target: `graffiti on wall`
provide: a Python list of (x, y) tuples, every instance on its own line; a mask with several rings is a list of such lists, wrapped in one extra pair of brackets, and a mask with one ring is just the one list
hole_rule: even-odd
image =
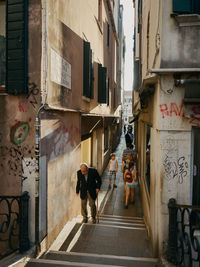
[(78, 127), (72, 123), (66, 125), (62, 120), (58, 120), (54, 126), (54, 127), (57, 126), (57, 129), (55, 130), (47, 136), (45, 137), (49, 140), (46, 142), (47, 146), (47, 151), (49, 151), (49, 155), (51, 159), (53, 159), (62, 155), (72, 150), (77, 144), (77, 139), (80, 135)]
[[(177, 105), (177, 103), (173, 102), (169, 103), (171, 104), (161, 104), (160, 107), (160, 111), (162, 115), (162, 119), (167, 118), (165, 117), (169, 117), (176, 116), (186, 118), (184, 112), (184, 108), (183, 110), (184, 105), (183, 104)], [(200, 118), (194, 117), (189, 119), (189, 124), (196, 126), (200, 126)], [(193, 114), (199, 115), (200, 113), (200, 106), (196, 106), (192, 107)]]
[(163, 163), (165, 174), (166, 179), (169, 181), (175, 179), (177, 179), (178, 183), (181, 184), (183, 183), (185, 177), (187, 176), (188, 172), (189, 165), (184, 156), (180, 157), (176, 160), (166, 154), (164, 159)]
[(12, 142), (17, 145), (18, 145), (24, 142), (27, 137), (29, 130), (29, 126), (27, 122), (19, 122), (16, 124), (12, 127), (11, 126), (10, 135), (11, 142)]
[(30, 104), (35, 110), (38, 104), (37, 96), (39, 95), (39, 89), (35, 83), (31, 82), (30, 84), (29, 82), (29, 92), (26, 97), (26, 99), (19, 102), (18, 107), (19, 111), (22, 112), (28, 112), (30, 107)]
[[(1, 158), (0, 166), (0, 170), (3, 174), (3, 171), (7, 171), (7, 175), (11, 176), (20, 177), (21, 177), (23, 183), (23, 181), (28, 178), (24, 176), (24, 168), (22, 168), (22, 162), (28, 171), (30, 175), (31, 173), (32, 175), (32, 164), (33, 157), (31, 157), (31, 153), (34, 148), (35, 147), (29, 147), (31, 146), (25, 144), (25, 145), (20, 146), (16, 146), (12, 145), (13, 146), (8, 146), (4, 145), (0, 146), (0, 160)], [(32, 160), (28, 160), (24, 158), (28, 157)]]

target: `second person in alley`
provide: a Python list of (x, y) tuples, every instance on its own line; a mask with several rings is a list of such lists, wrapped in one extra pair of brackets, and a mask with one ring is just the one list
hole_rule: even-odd
[(96, 223), (96, 206), (95, 201), (96, 199), (101, 186), (101, 178), (95, 168), (89, 168), (87, 164), (83, 162), (80, 166), (80, 170), (78, 171), (77, 172), (77, 178), (76, 193), (78, 196), (80, 192), (81, 204), (81, 213), (83, 217), (82, 223), (86, 223), (88, 222), (87, 201), (88, 199), (91, 211), (92, 221), (94, 223)]
[(109, 189), (111, 189), (111, 183), (113, 177), (113, 188), (117, 188), (116, 181), (116, 175), (118, 171), (118, 162), (115, 156), (115, 154), (111, 154), (111, 158), (108, 165), (109, 175)]

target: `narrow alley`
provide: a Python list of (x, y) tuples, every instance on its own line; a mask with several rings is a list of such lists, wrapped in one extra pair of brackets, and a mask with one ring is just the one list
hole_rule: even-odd
[[(150, 242), (143, 218), (142, 206), (139, 189), (137, 186), (135, 197), (135, 204), (129, 204), (128, 209), (124, 209), (124, 189), (121, 171), (119, 171), (117, 177), (117, 188), (115, 189), (108, 190), (104, 200), (101, 205), (100, 212), (99, 223), (93, 225), (90, 221), (86, 224), (76, 223), (71, 231), (63, 242), (60, 248), (56, 251), (50, 250), (38, 259), (31, 259), (27, 265), (27, 267), (40, 266), (124, 266), (149, 267), (157, 266), (158, 259), (153, 257), (153, 255)], [(121, 170), (121, 163), (122, 155), (125, 144), (124, 135), (122, 135), (120, 142), (115, 152), (119, 165), (119, 170)], [(102, 177), (102, 191), (106, 191), (108, 188), (108, 173), (106, 170)]]

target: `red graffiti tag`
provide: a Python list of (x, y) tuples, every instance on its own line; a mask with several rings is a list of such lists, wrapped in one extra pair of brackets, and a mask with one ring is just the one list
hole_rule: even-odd
[(169, 116), (171, 117), (174, 113), (175, 116), (180, 116), (184, 117), (183, 106), (183, 104), (181, 104), (178, 108), (178, 105), (177, 104), (172, 102), (171, 104), (170, 102), (169, 109), (167, 104), (161, 104), (160, 106), (160, 110), (162, 114), (162, 118), (166, 118), (164, 117)]

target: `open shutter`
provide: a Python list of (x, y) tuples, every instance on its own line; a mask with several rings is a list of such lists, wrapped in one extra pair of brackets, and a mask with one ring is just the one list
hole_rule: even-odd
[(101, 103), (107, 103), (107, 68), (101, 66), (103, 65), (99, 64), (98, 65), (98, 102)]
[(110, 41), (110, 26), (107, 22), (107, 47), (109, 47)]
[(134, 63), (134, 84), (133, 86), (135, 91), (139, 90), (139, 72), (140, 62), (139, 60), (135, 60)]
[(92, 51), (90, 48), (90, 56), (89, 60), (90, 76), (90, 98), (94, 98), (94, 69), (93, 58)]
[(83, 94), (84, 96), (89, 98), (93, 98), (93, 79), (94, 81), (93, 72), (93, 68), (92, 55), (92, 51), (90, 48), (90, 43), (85, 41), (84, 42), (84, 55), (83, 72)]
[(6, 27), (6, 92), (13, 94), (20, 94), (28, 92), (28, 0), (24, 1), (25, 0), (7, 0), (6, 3), (7, 18), (6, 19), (7, 24)]
[(84, 42), (84, 56), (83, 73), (83, 80), (84, 78), (83, 85), (83, 94), (84, 96), (89, 98), (90, 96), (90, 62), (89, 64), (90, 60), (90, 43), (85, 41)]

